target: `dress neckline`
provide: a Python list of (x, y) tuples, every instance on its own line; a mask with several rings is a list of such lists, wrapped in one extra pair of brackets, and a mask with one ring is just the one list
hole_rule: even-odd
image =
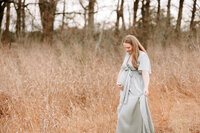
[[(130, 55), (132, 54), (128, 53), (128, 60), (126, 61), (126, 65), (130, 63), (129, 62), (131, 62), (131, 60), (129, 61)], [(138, 59), (141, 54), (142, 53), (144, 52), (142, 50), (139, 54)]]

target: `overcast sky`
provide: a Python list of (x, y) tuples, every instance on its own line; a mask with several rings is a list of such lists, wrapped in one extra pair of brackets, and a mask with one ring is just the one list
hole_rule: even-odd
[[(98, 13), (95, 14), (95, 23), (103, 24), (102, 23), (102, 22), (106, 22), (106, 27), (110, 27), (114, 26), (116, 19), (116, 14), (115, 9), (116, 11), (117, 0), (97, 0), (97, 5), (95, 10), (98, 10)], [(38, 5), (33, 5), (33, 4), (28, 7), (30, 10), (26, 12), (27, 16), (26, 20), (27, 30), (38, 30), (41, 29), (41, 25), (39, 9)], [(182, 26), (187, 25), (188, 25), (190, 20), (193, 1), (194, 0), (185, 0), (183, 9), (183, 13)], [(133, 0), (126, 0), (124, 4), (124, 11), (125, 21), (126, 25), (132, 24), (133, 12), (132, 7), (133, 9)], [(83, 12), (83, 10), (79, 3), (79, 0), (66, 0), (66, 12)], [(84, 23), (83, 15), (76, 15), (74, 20), (72, 20), (66, 19), (65, 22), (68, 22), (69, 26), (78, 26), (79, 28), (83, 27)], [(178, 15), (179, 0), (172, 0), (171, 5), (171, 13), (176, 19)], [(11, 10), (11, 18), (12, 16), (11, 25), (11, 29), (13, 30), (15, 26), (16, 16), (15, 10), (13, 7)], [(55, 19), (54, 28), (55, 29), (59, 27), (61, 25), (62, 15), (57, 15)], [(57, 12), (62, 12), (63, 10), (63, 1), (65, 0), (60, 0), (57, 6)], [(167, 1), (169, 0), (161, 0), (161, 8), (165, 10), (167, 10)], [(157, 0), (151, 0), (151, 8), (155, 7), (156, 9), (157, 4)], [(39, 0), (26, 0), (26, 3), (35, 3), (35, 1), (39, 2), (37, 1)], [(33, 29), (32, 28), (31, 23), (35, 23), (33, 24), (37, 26)], [(4, 19), (4, 24), (2, 28), (5, 28), (5, 16)], [(138, 10), (138, 17), (140, 17), (140, 10)], [(29, 11), (33, 15), (32, 18), (29, 14)], [(200, 16), (196, 17), (196, 20), (200, 18), (198, 17)], [(199, 0), (198, 1), (198, 5), (200, 5), (200, 4)], [(85, 4), (87, 4), (87, 1), (85, 1)], [(200, 13), (198, 11), (198, 16)]]

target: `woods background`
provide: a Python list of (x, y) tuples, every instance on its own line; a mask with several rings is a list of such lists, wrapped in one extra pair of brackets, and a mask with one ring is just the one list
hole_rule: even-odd
[[(136, 0), (130, 1), (120, 0), (113, 2), (112, 11), (117, 17), (111, 22), (106, 20), (113, 18), (109, 16), (100, 22), (97, 23), (95, 16), (98, 12), (104, 10), (107, 5), (99, 7), (100, 0), (76, 0), (72, 8), (76, 10), (70, 11), (66, 10), (69, 1), (65, 0), (0, 0), (0, 113), (0, 132), (4, 133), (9, 132), (92, 132), (115, 132), (117, 119), (117, 108), (119, 100), (119, 89), (116, 85), (116, 80), (118, 72), (124, 56), (125, 51), (120, 43), (123, 37), (128, 34), (133, 34), (139, 39), (142, 45), (146, 48), (151, 61), (152, 73), (149, 86), (150, 94), (148, 101), (156, 132), (160, 133), (167, 132), (200, 133), (200, 102), (199, 98), (200, 78), (200, 63), (199, 59), (200, 55), (200, 0), (190, 0), (190, 5), (186, 4), (187, 0), (166, 0), (168, 6), (163, 8), (161, 3), (165, 0)], [(36, 22), (36, 14), (31, 12), (33, 7), (39, 10), (40, 19), (41, 25)], [(172, 14), (172, 6), (176, 7), (177, 19)], [(60, 17), (60, 22), (55, 24), (56, 15)], [(184, 8), (188, 8), (189, 14), (184, 13)], [(182, 19), (185, 14), (187, 17), (187, 21)], [(177, 1), (177, 5), (172, 4), (173, 1)], [(129, 17), (125, 16), (125, 12), (128, 12)], [(132, 5), (126, 4), (132, 1)], [(79, 21), (77, 24), (77, 17)]]

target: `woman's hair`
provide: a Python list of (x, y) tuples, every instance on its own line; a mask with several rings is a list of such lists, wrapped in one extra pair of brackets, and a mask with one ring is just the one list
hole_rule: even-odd
[(133, 48), (132, 61), (133, 66), (137, 69), (136, 70), (138, 69), (137, 63), (139, 54), (139, 50), (143, 51), (143, 52), (147, 53), (145, 49), (141, 44), (137, 38), (135, 36), (131, 35), (127, 35), (127, 37), (126, 35), (122, 41), (122, 46), (124, 42), (125, 43), (129, 43)]

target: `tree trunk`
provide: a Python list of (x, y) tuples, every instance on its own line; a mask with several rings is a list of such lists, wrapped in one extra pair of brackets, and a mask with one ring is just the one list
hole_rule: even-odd
[(64, 23), (65, 17), (65, 3), (66, 5), (65, 1), (66, 0), (64, 0), (63, 5), (63, 10), (62, 23), (61, 30), (65, 29), (64, 28), (65, 22)]
[(7, 9), (6, 16), (6, 27), (4, 37), (4, 47), (6, 44), (7, 46), (10, 41), (9, 38), (9, 33), (10, 19), (10, 2), (7, 2), (6, 5)]
[(117, 19), (115, 25), (115, 31), (117, 35), (119, 31), (119, 23), (120, 17), (119, 8), (119, 4), (120, 0), (118, 0), (117, 9), (116, 11), (117, 15)]
[(159, 23), (160, 19), (160, 7), (161, 9), (160, 4), (160, 0), (157, 0), (158, 2), (157, 15), (157, 25)]
[(143, 0), (142, 2), (142, 6), (141, 10), (142, 14), (142, 40), (144, 48), (147, 49), (147, 44), (149, 37), (149, 22), (150, 18), (149, 20), (150, 16), (150, 0)]
[(179, 33), (180, 31), (181, 23), (182, 17), (182, 13), (184, 0), (180, 0), (179, 3), (179, 10), (177, 22), (176, 27), (176, 32)]
[(16, 31), (17, 37), (19, 37), (19, 35), (21, 32), (21, 0), (18, 0), (16, 11), (17, 13), (17, 18)]
[(21, 3), (23, 2), (20, 0), (18, 0), (18, 3), (16, 3), (17, 8), (16, 6), (17, 19), (16, 28), (16, 34), (18, 38), (21, 33), (21, 20), (22, 16), (21, 18), (22, 13), (21, 15), (22, 11), (21, 6), (22, 8), (21, 4), (22, 5)]
[(84, 10), (84, 29), (87, 29), (87, 10)]
[(4, 13), (5, 6), (6, 6), (5, 2), (1, 1), (0, 4), (0, 35), (1, 33), (1, 27)]
[(124, 0), (122, 0), (121, 3), (121, 8), (120, 6), (121, 14), (122, 22), (122, 26), (124, 30), (126, 29), (125, 24), (123, 12), (124, 8), (123, 10), (124, 4)]
[(136, 25), (137, 13), (139, 0), (135, 0), (134, 5), (134, 13), (133, 22), (133, 26), (135, 26)]
[(193, 7), (191, 20), (190, 24), (190, 28), (193, 32), (195, 26), (194, 23), (195, 16), (196, 10), (196, 4), (197, 0), (194, 0)]
[(88, 19), (88, 26), (90, 30), (91, 28), (91, 31), (94, 27), (94, 9), (96, 0), (89, 0), (89, 4), (88, 8), (89, 6)]
[(25, 34), (25, 16), (26, 18), (25, 11), (25, 2), (26, 0), (23, 1), (22, 14), (22, 30), (24, 36)]
[(163, 36), (164, 38), (162, 40), (162, 44), (163, 48), (166, 48), (169, 35), (171, 34), (171, 31), (169, 27), (170, 27), (171, 23), (171, 0), (168, 0), (167, 9), (167, 16), (165, 24), (166, 26), (165, 31)]
[(121, 17), (122, 21), (122, 26), (124, 30), (126, 29), (125, 24), (124, 18), (123, 11), (124, 0), (121, 0), (120, 8), (119, 10), (119, 2), (120, 0), (118, 0), (117, 11), (116, 9), (117, 16), (117, 20), (115, 26), (115, 31), (117, 35), (119, 31), (119, 22)]
[(170, 20), (171, 22), (171, 10), (170, 12), (171, 8), (171, 0), (168, 0), (167, 9), (167, 16), (166, 27), (169, 27), (171, 23)]
[(144, 10), (145, 6), (145, 2), (144, 4), (145, 0), (142, 0), (141, 15), (142, 13), (142, 23), (144, 23), (145, 13), (145, 8)]
[(25, 31), (25, 0), (23, 0), (23, 3), (22, 0), (18, 0), (18, 3), (14, 3), (15, 5), (16, 12), (17, 14), (16, 29), (16, 33), (17, 37), (23, 36), (22, 35), (22, 31), (24, 35)]
[(41, 18), (41, 21), (43, 29), (43, 36), (44, 42), (47, 42), (45, 43), (51, 44), (52, 42), (53, 33), (54, 25), (55, 14), (57, 2), (57, 0), (50, 0), (52, 1), (46, 0), (39, 0), (39, 6)]
[(150, 0), (146, 0), (146, 5), (145, 6), (146, 10), (146, 14), (145, 17), (147, 22), (149, 23), (150, 13)]

